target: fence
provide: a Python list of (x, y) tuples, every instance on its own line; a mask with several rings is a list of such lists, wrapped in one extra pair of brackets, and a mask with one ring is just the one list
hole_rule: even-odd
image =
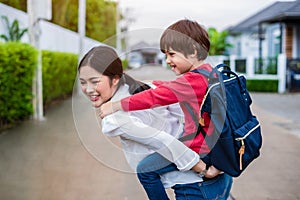
[(280, 54), (277, 58), (271, 57), (273, 58), (265, 58), (259, 59), (252, 56), (248, 56), (247, 58), (239, 58), (235, 55), (227, 56), (209, 56), (207, 61), (213, 65), (220, 63), (225, 63), (229, 65), (232, 69), (238, 73), (243, 74), (249, 79), (267, 79), (278, 80), (278, 93), (282, 93), (286, 92), (286, 75), (287, 73), (286, 66), (287, 59), (285, 54)]

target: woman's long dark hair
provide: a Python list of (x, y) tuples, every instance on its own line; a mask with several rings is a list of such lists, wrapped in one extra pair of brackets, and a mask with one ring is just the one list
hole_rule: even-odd
[(150, 89), (150, 86), (142, 82), (136, 80), (131, 77), (123, 72), (122, 62), (121, 61), (115, 50), (108, 46), (102, 45), (100, 46), (94, 47), (84, 55), (78, 66), (78, 71), (80, 74), (80, 68), (84, 66), (89, 66), (91, 67), (100, 73), (107, 76), (112, 80), (117, 75), (120, 79), (120, 83), (118, 84), (125, 84), (129, 85), (129, 92), (130, 94), (134, 94), (143, 91), (147, 89)]

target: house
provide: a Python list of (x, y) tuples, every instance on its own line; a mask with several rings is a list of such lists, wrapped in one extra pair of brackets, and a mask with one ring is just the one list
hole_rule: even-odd
[(252, 55), (256, 57), (262, 56), (265, 57), (269, 57), (276, 56), (281, 53), (285, 53), (288, 58), (295, 58), (300, 57), (300, 0), (295, 1), (275, 2), (275, 3), (246, 19), (234, 26), (227, 29), (231, 36), (229, 40), (234, 44), (234, 48), (229, 52), (239, 56)]
[(235, 55), (239, 58), (243, 58), (250, 56), (256, 58), (256, 71), (263, 71), (273, 60), (276, 66), (278, 56), (283, 54), (286, 59), (287, 83), (287, 87), (293, 87), (294, 85), (300, 88), (300, 74), (300, 62), (300, 0), (294, 1), (276, 2), (253, 15), (234, 26), (228, 28), (229, 34), (228, 41), (235, 46), (227, 51), (231, 55)]
[[(129, 61), (129, 65), (130, 67), (135, 68), (137, 68), (133, 66), (138, 66), (139, 65), (135, 62), (137, 61), (142, 65), (147, 64), (162, 65), (163, 63), (164, 56), (160, 50), (160, 48), (158, 44), (153, 44), (151, 45), (144, 41), (141, 41), (131, 46), (130, 50)], [(131, 67), (130, 64), (130, 63), (134, 63)]]

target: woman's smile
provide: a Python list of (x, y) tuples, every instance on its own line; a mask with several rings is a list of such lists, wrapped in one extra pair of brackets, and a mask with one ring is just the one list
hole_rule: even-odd
[(99, 100), (100, 96), (101, 95), (91, 95), (90, 98), (91, 101), (94, 102)]

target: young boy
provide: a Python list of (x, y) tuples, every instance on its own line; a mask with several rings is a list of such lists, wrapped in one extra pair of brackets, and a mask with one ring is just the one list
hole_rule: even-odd
[[(203, 69), (209, 71), (213, 70), (210, 65), (204, 63), (210, 48), (210, 43), (207, 31), (200, 25), (197, 22), (185, 19), (178, 21), (167, 28), (162, 35), (160, 41), (160, 47), (162, 52), (166, 54), (166, 62), (177, 75), (183, 75), (172, 81), (152, 81), (156, 88), (148, 90), (121, 100), (117, 102), (109, 102), (101, 106), (100, 111), (100, 118), (119, 110), (128, 111), (142, 110), (156, 107), (168, 105), (179, 102), (184, 114), (184, 131), (183, 136), (197, 132), (197, 128), (196, 124), (184, 103), (189, 104), (196, 116), (200, 116), (200, 106), (203, 100), (208, 85), (208, 81), (206, 77), (198, 73), (190, 72), (195, 69)], [(151, 157), (151, 155), (143, 160), (138, 167), (138, 176), (148, 195), (154, 198), (155, 194), (155, 187), (160, 174), (176, 169), (173, 164), (161, 169), (156, 169), (152, 170), (151, 166), (151, 162), (160, 162), (156, 160), (164, 159), (157, 156)], [(187, 146), (196, 152), (203, 155), (207, 154), (210, 150), (202, 134), (199, 134), (192, 140), (184, 142)], [(211, 166), (207, 172), (203, 165), (196, 165), (192, 169), (210, 179), (220, 172)], [(209, 135), (213, 132), (213, 128), (210, 123), (210, 117), (205, 113), (201, 116), (204, 120), (203, 130)], [(216, 187), (227, 182), (232, 182), (232, 178), (227, 175), (222, 174), (215, 177), (214, 179), (224, 179), (224, 181), (216, 181)], [(231, 185), (229, 184), (224, 200), (228, 197)], [(181, 194), (175, 194), (180, 196)]]

